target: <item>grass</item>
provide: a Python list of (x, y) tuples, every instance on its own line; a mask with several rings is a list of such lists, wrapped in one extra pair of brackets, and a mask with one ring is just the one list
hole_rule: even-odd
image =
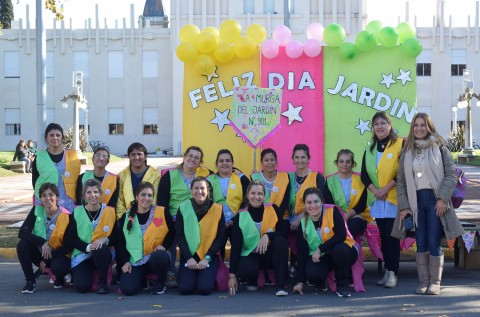
[[(480, 166), (480, 150), (476, 150), (475, 152), (477, 156), (471, 161), (467, 162), (468, 163), (463, 163), (464, 165), (479, 166)], [(452, 156), (453, 156), (455, 162), (457, 162), (458, 155), (460, 155), (463, 153), (459, 152), (452, 152)]]
[(7, 228), (7, 224), (0, 224), (0, 248), (15, 248), (18, 243), (18, 233), (19, 229), (17, 228)]

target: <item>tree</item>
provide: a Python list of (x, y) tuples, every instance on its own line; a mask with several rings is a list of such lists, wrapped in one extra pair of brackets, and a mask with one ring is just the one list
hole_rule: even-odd
[(6, 29), (10, 29), (11, 27), (11, 22), (14, 18), (14, 14), (12, 2), (11, 0), (0, 0), (0, 18), (1, 28)]
[(55, 14), (57, 20), (63, 20), (64, 16), (63, 15), (63, 10), (60, 6), (60, 8), (57, 8), (57, 4), (59, 7), (60, 5), (63, 0), (46, 0), (45, 2), (46, 8), (50, 10), (51, 12)]

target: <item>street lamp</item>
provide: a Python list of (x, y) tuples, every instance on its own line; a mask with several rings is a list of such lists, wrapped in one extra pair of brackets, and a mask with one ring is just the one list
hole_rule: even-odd
[(455, 137), (457, 133), (457, 113), (458, 109), (455, 105), (453, 108), (452, 106), (453, 118), (453, 133)]
[[(464, 155), (475, 156), (475, 152), (473, 147), (472, 128), (471, 108), (470, 104), (470, 100), (474, 97), (478, 100), (480, 100), (480, 96), (473, 92), (474, 84), (470, 74), (469, 70), (465, 69), (463, 71), (463, 85), (464, 93), (459, 96), (459, 102), (457, 105), (458, 109), (467, 108), (466, 124), (465, 129), (465, 147), (462, 151)], [(477, 105), (479, 104), (477, 101)]]
[(79, 109), (87, 110), (87, 101), (83, 93), (83, 71), (73, 71), (73, 92), (69, 95), (65, 95), (60, 101), (62, 102), (62, 106), (65, 110), (69, 106), (67, 102), (69, 100), (73, 100), (74, 102), (73, 130), (73, 142), (72, 147), (76, 150), (79, 157), (83, 156), (80, 149), (79, 126)]

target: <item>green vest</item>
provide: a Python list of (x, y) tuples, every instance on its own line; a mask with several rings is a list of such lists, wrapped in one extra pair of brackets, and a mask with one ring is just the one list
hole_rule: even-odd
[(137, 216), (135, 215), (130, 231), (128, 231), (127, 226), (129, 221), (130, 215), (130, 210), (127, 210), (123, 227), (123, 233), (125, 237), (126, 244), (126, 248), (130, 255), (130, 262), (134, 263), (143, 258), (143, 234), (140, 227)]
[(313, 224), (313, 221), (309, 217), (306, 226), (305, 223), (305, 218), (302, 218), (301, 221), (302, 230), (305, 234), (305, 238), (308, 244), (309, 250), (309, 255), (311, 256), (318, 249), (322, 242), (321, 241)]
[(243, 211), (238, 214), (239, 218), (239, 226), (242, 232), (243, 238), (243, 242), (241, 255), (246, 256), (250, 254), (257, 246), (261, 238), (259, 231), (256, 226), (249, 212), (247, 211)]
[[(333, 175), (327, 178), (327, 184), (329, 189), (332, 194), (335, 205), (339, 206), (344, 211), (348, 210), (348, 207), (342, 187), (340, 183), (339, 176), (336, 174)], [(352, 189), (353, 187), (353, 178), (352, 180)]]
[(181, 203), (187, 200), (191, 197), (191, 191), (187, 187), (182, 177), (181, 171), (177, 169), (169, 170), (170, 178), (170, 186), (171, 184), (170, 193), (169, 208), (171, 216), (175, 216)]
[(200, 226), (199, 222), (190, 200), (187, 200), (180, 204), (180, 211), (183, 217), (184, 225), (188, 230), (184, 230), (185, 238), (187, 242), (190, 253), (193, 255), (195, 254), (200, 244)]
[[(91, 220), (88, 216), (86, 211), (83, 205), (76, 207), (73, 214), (76, 222), (77, 228), (77, 233), (79, 238), (86, 243), (90, 243), (93, 233), (93, 228)], [(79, 254), (83, 252), (75, 248), (72, 253), (72, 258)], [(98, 217), (98, 222), (101, 219), (103, 211), (106, 206), (102, 205), (101, 213)]]
[(38, 152), (36, 160), (37, 170), (42, 171), (39, 176), (35, 184), (34, 192), (36, 197), (40, 198), (39, 194), (39, 190), (41, 186), (45, 183), (50, 183), (55, 184), (58, 188), (58, 171), (55, 165), (51, 159), (47, 151), (46, 150), (42, 150)]
[(46, 229), (45, 222), (46, 214), (44, 206), (35, 206), (35, 210), (34, 212), (36, 217), (34, 226), (33, 230), (33, 234), (46, 240)]

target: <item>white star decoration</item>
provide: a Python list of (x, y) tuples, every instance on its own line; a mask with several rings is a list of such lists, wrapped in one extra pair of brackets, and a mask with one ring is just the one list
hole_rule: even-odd
[(229, 124), (230, 122), (229, 118), (228, 120), (229, 109), (227, 109), (223, 112), (218, 111), (220, 110), (214, 109), (215, 114), (215, 118), (210, 121), (210, 123), (214, 124), (218, 124), (217, 125), (220, 133), (223, 130), (224, 126)]
[(217, 66), (215, 66), (213, 72), (210, 74), (206, 75), (202, 75), (202, 76), (206, 76), (209, 83), (210, 81), (211, 83), (212, 78), (219, 78), (219, 76), (216, 72), (217, 70)]
[(379, 82), (381, 83), (379, 84), (385, 84), (388, 90), (390, 87), (390, 85), (396, 83), (396, 82), (393, 78), (393, 73), (388, 74), (390, 75), (382, 74), (383, 80)]
[(410, 70), (406, 72), (404, 72), (401, 68), (400, 71), (400, 75), (395, 78), (402, 81), (402, 86), (405, 86), (406, 82), (412, 82), (412, 79), (410, 77)]
[(242, 138), (243, 144), (244, 143), (246, 143), (246, 139), (244, 138), (242, 137), (244, 136), (239, 135), (241, 134), (236, 134), (236, 137), (238, 137)]
[(295, 120), (301, 122), (303, 122), (303, 120), (301, 116), (300, 117), (300, 112), (303, 108), (303, 106), (294, 107), (289, 101), (288, 104), (288, 110), (284, 112), (280, 113), (284, 116), (288, 118), (288, 125), (290, 126)]
[(362, 135), (366, 132), (364, 131), (371, 131), (371, 130), (369, 126), (370, 121), (363, 121), (362, 118), (359, 118), (359, 123), (355, 128), (359, 130), (361, 135)]

